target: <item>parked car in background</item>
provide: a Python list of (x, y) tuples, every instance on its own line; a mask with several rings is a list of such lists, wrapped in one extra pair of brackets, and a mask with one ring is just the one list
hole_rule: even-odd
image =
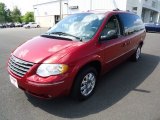
[(11, 28), (15, 27), (15, 24), (13, 23), (7, 23), (7, 25), (6, 23), (7, 27)]
[(160, 32), (160, 23), (145, 23), (146, 32)]
[(25, 28), (39, 28), (40, 26), (40, 25), (34, 22), (30, 22), (27, 24), (22, 26)]
[[(79, 13), (68, 16), (63, 19), (45, 33), (28, 41), (22, 45), (17, 48), (11, 55), (9, 59), (8, 66), (8, 70), (10, 78), (11, 83), (17, 87), (34, 96), (42, 98), (53, 98), (65, 95), (71, 94), (72, 97), (79, 100), (84, 100), (90, 97), (94, 93), (97, 83), (99, 76), (105, 73), (113, 68), (117, 65), (129, 58), (132, 58), (133, 61), (138, 61), (141, 55), (141, 50), (146, 34), (144, 25), (140, 17), (134, 13), (116, 10), (105, 12), (94, 11), (83, 13)], [(25, 26), (27, 27), (33, 24), (30, 24)], [(37, 23), (34, 27), (38, 26)]]
[(15, 23), (15, 27), (22, 27), (22, 24), (20, 23)]
[(0, 24), (0, 28), (6, 28), (7, 27), (6, 24)]
[(28, 24), (24, 22), (22, 23), (22, 27), (24, 27), (24, 25)]
[(3, 26), (4, 25), (0, 24), (0, 28), (3, 28)]

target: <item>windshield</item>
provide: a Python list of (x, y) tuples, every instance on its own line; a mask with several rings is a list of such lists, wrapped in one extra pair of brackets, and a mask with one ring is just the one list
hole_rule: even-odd
[(48, 31), (47, 30), (47, 34), (52, 34), (56, 35), (57, 34), (63, 36), (74, 37), (74, 39), (78, 39), (79, 38), (80, 40), (87, 41), (91, 39), (95, 34), (100, 26), (103, 20), (105, 15), (103, 14), (86, 13), (77, 13), (79, 14), (74, 14), (67, 17), (66, 17), (58, 23)]

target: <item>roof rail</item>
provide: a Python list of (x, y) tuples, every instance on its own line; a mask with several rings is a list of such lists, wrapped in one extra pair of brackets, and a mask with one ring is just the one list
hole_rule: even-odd
[(112, 10), (114, 11), (120, 11), (120, 9), (118, 8), (114, 9)]
[(91, 10), (87, 10), (90, 11), (109, 11), (110, 10), (111, 11), (113, 9), (93, 9)]
[(100, 11), (98, 12), (103, 11), (122, 11), (118, 8), (114, 9), (99, 9), (87, 10), (87, 12), (96, 11)]

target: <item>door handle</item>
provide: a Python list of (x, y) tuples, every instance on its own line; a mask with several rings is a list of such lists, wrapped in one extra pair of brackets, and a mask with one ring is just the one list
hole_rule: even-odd
[(124, 47), (130, 44), (132, 42), (130, 41), (124, 43), (123, 42), (122, 47)]
[(131, 42), (132, 41), (128, 41), (127, 45), (129, 45)]
[(123, 47), (127, 46), (127, 43), (126, 42), (122, 44), (122, 48)]

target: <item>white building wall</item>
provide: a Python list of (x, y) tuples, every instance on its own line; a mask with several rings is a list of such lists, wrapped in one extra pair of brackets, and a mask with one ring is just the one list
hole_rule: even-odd
[(123, 0), (123, 3), (122, 0), (102, 0), (97, 2), (97, 0), (92, 0), (92, 9), (105, 9), (112, 10), (118, 8), (122, 10), (126, 10), (126, 1), (128, 0)]
[[(143, 5), (142, 0), (127, 0), (126, 9), (127, 10), (131, 11), (139, 15), (140, 16), (141, 16), (142, 10), (142, 3)], [(137, 8), (137, 10), (134, 10), (134, 8)]]
[(158, 6), (159, 11), (158, 20), (156, 21), (160, 23), (160, 0), (159, 0), (158, 4), (159, 8)]
[(159, 18), (160, 8), (160, 0), (141, 0), (143, 1), (143, 5), (142, 6), (144, 11), (145, 9), (145, 13), (143, 10), (143, 14), (145, 14), (141, 16), (144, 16), (143, 21), (146, 22), (150, 22), (148, 21), (155, 22), (159, 22)]
[[(143, 4), (143, 7), (157, 11), (159, 11), (160, 10), (159, 6), (160, 8), (159, 3), (160, 1), (158, 0), (142, 0)], [(152, 3), (155, 2), (155, 5)]]
[(118, 8), (122, 10), (126, 10), (126, 1), (128, 0), (123, 0), (123, 3), (122, 0), (99, 0), (101, 1), (93, 0), (69, 0), (68, 2), (69, 6), (78, 6), (78, 9), (71, 9), (69, 10), (69, 14), (71, 14), (84, 11), (93, 10), (97, 10), (101, 9), (104, 10), (102, 9), (107, 10), (112, 10)]
[[(81, 12), (90, 10), (90, 0), (69, 0), (68, 3), (69, 7), (68, 5), (69, 9), (69, 14), (73, 14), (81, 11)], [(78, 8), (76, 9), (71, 9), (69, 8), (73, 6), (78, 6)]]
[[(39, 4), (35, 5), (34, 4), (34, 9), (35, 21), (41, 25), (39, 26), (46, 27), (50, 27), (54, 25), (55, 23), (55, 15), (60, 15), (60, 5), (59, 1), (55, 0), (53, 0), (55, 1), (51, 0), (45, 3), (41, 3), (42, 2), (44, 2), (44, 0), (40, 0), (40, 2)], [(63, 0), (62, 3), (62, 9), (61, 7), (62, 14), (65, 14), (63, 15), (67, 14), (67, 7), (64, 3), (68, 0)]]
[(150, 21), (151, 10), (150, 12), (150, 10), (146, 10), (144, 14), (144, 20), (142, 20), (146, 23)]
[[(147, 22), (149, 22), (151, 18), (151, 11), (149, 10), (156, 11), (157, 13), (156, 13), (153, 14), (153, 19), (154, 21), (158, 21), (160, 22), (159, 18), (158, 13), (159, 10), (160, 12), (160, 0), (99, 0), (101, 1), (93, 0), (61, 0), (62, 1), (61, 8), (62, 18), (68, 15), (69, 14), (71, 14), (79, 12), (84, 12), (90, 10), (99, 10), (97, 9), (112, 10), (118, 8), (121, 10), (128, 10), (134, 12), (140, 16), (142, 16), (144, 17), (144, 21)], [(36, 22), (40, 24), (43, 27), (50, 27), (54, 25), (55, 23), (55, 15), (60, 15), (60, 0), (40, 0), (36, 0), (36, 5), (34, 5), (34, 9)], [(156, 3), (154, 7), (153, 5), (153, 1)], [(142, 11), (143, 11), (143, 15), (142, 15)], [(72, 7), (77, 7), (75, 8)]]
[[(148, 22), (152, 21), (153, 22), (157, 22), (159, 21), (159, 17), (158, 13), (160, 12), (160, 0), (133, 0), (135, 1), (131, 0), (127, 0), (127, 10), (129, 10), (136, 13), (137, 14), (142, 17), (142, 18), (144, 22)], [(137, 10), (134, 10), (134, 8), (137, 8)]]

